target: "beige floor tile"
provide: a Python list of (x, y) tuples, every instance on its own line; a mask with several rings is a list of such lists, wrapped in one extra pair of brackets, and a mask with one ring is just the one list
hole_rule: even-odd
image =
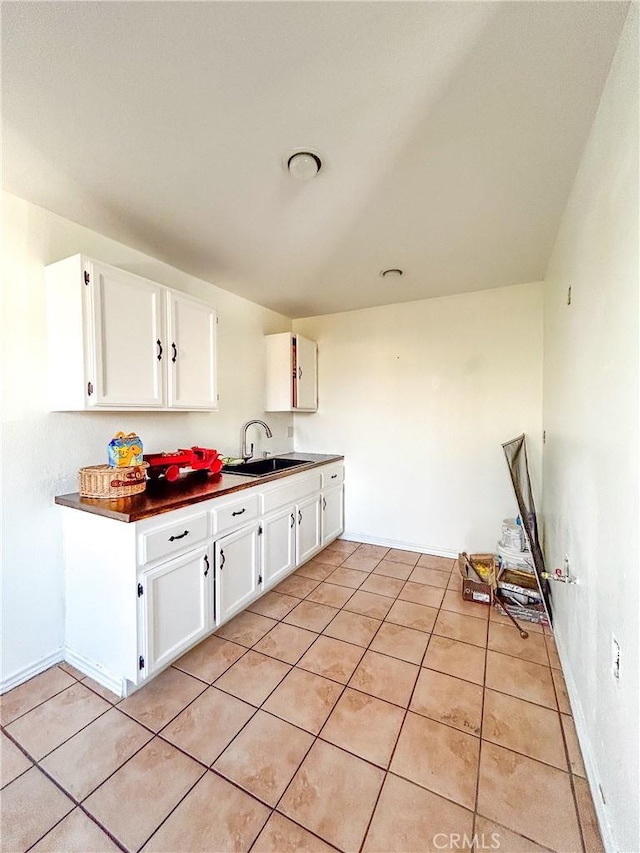
[(354, 571), (359, 571), (366, 574), (370, 573), (378, 564), (381, 558), (361, 554), (358, 550), (348, 557), (341, 563), (341, 567)]
[(321, 738), (384, 768), (388, 766), (404, 717), (404, 712), (401, 708), (369, 695), (347, 688), (338, 701), (321, 732)]
[(385, 559), (380, 561), (373, 571), (373, 574), (378, 574), (390, 577), (394, 577), (406, 581), (409, 576), (412, 572), (414, 567), (412, 564), (408, 565), (404, 563)]
[[(248, 611), (243, 611), (217, 630), (216, 636), (239, 644), (246, 647), (251, 647), (267, 633), (276, 624), (276, 620)], [(286, 580), (305, 581), (301, 578), (289, 578)]]
[(419, 667), (413, 664), (402, 661), (371, 651), (367, 651), (351, 679), (348, 686), (405, 708), (409, 702), (419, 671)]
[(398, 599), (436, 608), (440, 608), (445, 592), (445, 590), (433, 586), (407, 581), (398, 596)]
[(568, 692), (566, 686), (565, 680), (561, 671), (557, 669), (551, 669), (551, 673), (555, 689), (559, 710), (565, 714), (572, 715), (572, 712), (569, 700)]
[(361, 543), (354, 553), (358, 556), (361, 556), (369, 558), (374, 558), (378, 560), (385, 558), (389, 551), (389, 547), (365, 543)]
[(334, 853), (335, 849), (279, 813), (273, 812), (266, 825), (251, 849), (252, 853)]
[(80, 683), (74, 680), (72, 686), (43, 703), (7, 726), (7, 731), (34, 759), (39, 760), (77, 732), (112, 706)]
[(99, 853), (117, 853), (120, 849), (98, 825), (94, 822), (80, 809), (76, 808), (56, 826), (49, 832), (31, 849), (33, 853), (85, 853), (89, 851), (99, 851)]
[(477, 838), (476, 850), (480, 853), (485, 850), (492, 850), (519, 853), (545, 853), (548, 849), (502, 826), (477, 814), (475, 825), (475, 834)]
[(343, 539), (337, 539), (330, 543), (325, 550), (343, 554), (345, 558), (353, 553), (359, 547), (360, 543), (348, 541)]
[(254, 613), (278, 620), (280, 620), (296, 606), (298, 605), (300, 600), (295, 597), (281, 594), (274, 591), (269, 591), (250, 605), (247, 609)]
[(97, 719), (69, 740), (64, 743), (42, 761), (42, 767), (67, 791), (80, 802), (152, 738), (151, 733), (116, 708), (111, 708), (108, 712)]
[(481, 686), (432, 670), (423, 668), (420, 673), (410, 704), (410, 710), (473, 735), (480, 735), (482, 716), (483, 690)]
[(596, 815), (588, 783), (585, 779), (574, 777), (574, 784), (580, 825), (584, 841), (584, 845), (586, 853), (604, 853), (605, 849), (601, 838)]
[(432, 635), (422, 666), (478, 684), (484, 684), (485, 661), (486, 653), (485, 649), (445, 637)]
[(71, 676), (77, 680), (81, 680), (85, 678), (86, 674), (75, 667), (71, 664), (66, 662), (67, 661), (62, 661), (58, 666), (64, 671)]
[(323, 631), (324, 635), (362, 646), (367, 647), (378, 629), (382, 623), (376, 619), (347, 611), (342, 610)]
[(412, 566), (416, 565), (421, 555), (419, 552), (410, 551), (401, 549), (395, 549), (391, 548), (387, 553), (384, 558), (387, 561), (397, 562)]
[(310, 593), (307, 600), (339, 608), (343, 606), (354, 594), (354, 590), (350, 588), (345, 587), (323, 582)]
[(410, 712), (406, 716), (391, 764), (391, 771), (467, 808), (473, 809), (475, 801), (477, 772), (480, 744), (479, 738)]
[(216, 761), (213, 769), (239, 785), (250, 793), (269, 805), (275, 806), (300, 765), (314, 740), (312, 735), (264, 711), (258, 712)]
[(549, 665), (548, 657), (543, 635), (536, 633), (530, 633), (526, 639), (522, 639), (513, 625), (509, 626), (499, 624), (492, 622), (489, 626), (488, 648), (494, 651), (515, 656), (521, 659), (544, 665)]
[(388, 773), (363, 848), (363, 853), (389, 853), (393, 851), (412, 851), (416, 853), (435, 853), (440, 850), (451, 850), (446, 840), (455, 835), (462, 842), (463, 835), (470, 838), (472, 834), (473, 818), (472, 812), (404, 779)]
[(483, 716), (482, 737), (487, 740), (563, 770), (568, 770), (559, 716), (556, 711), (492, 690), (486, 690)]
[(427, 633), (390, 622), (384, 622), (372, 641), (370, 649), (414, 664), (421, 664), (430, 637)]
[(320, 633), (338, 613), (338, 609), (315, 602), (304, 600), (299, 603), (283, 620), (286, 624), (291, 624)]
[(265, 702), (263, 709), (315, 735), (320, 731), (343, 690), (341, 685), (310, 672), (294, 668)]
[(576, 775), (586, 778), (586, 772), (577, 735), (573, 718), (566, 714), (561, 714), (561, 723), (568, 753), (571, 772)]
[(477, 812), (482, 815), (554, 851), (579, 851), (581, 847), (580, 834), (569, 774), (499, 746), (483, 741), (480, 768)]
[(327, 743), (317, 740), (285, 794), (279, 806), (279, 810), (339, 849), (347, 851), (357, 851), (363, 839), (384, 777), (383, 771)]
[(554, 650), (548, 649), (549, 662), (552, 668), (561, 670), (562, 668), (559, 656)]
[(486, 687), (532, 702), (554, 709), (557, 707), (550, 668), (488, 650), (487, 658)]
[(150, 729), (157, 732), (176, 716), (195, 698), (206, 689), (206, 684), (176, 669), (170, 667), (119, 704), (118, 708)]
[(193, 757), (206, 765), (211, 765), (252, 716), (256, 708), (211, 686), (161, 731), (161, 736)]
[(3, 695), (0, 704), (0, 719), (3, 726), (4, 726), (75, 683), (75, 679), (56, 665), (8, 692)]
[(300, 660), (297, 666), (338, 682), (346, 684), (352, 675), (364, 652), (364, 648), (330, 637), (320, 636)]
[(2, 850), (8, 853), (23, 853), (44, 835), (69, 812), (73, 809), (74, 803), (64, 794), (35, 766), (4, 788), (0, 805), (0, 835), (2, 842)]
[[(327, 547), (313, 558), (311, 562), (315, 562), (327, 566), (338, 566), (351, 554), (347, 553), (342, 553), (339, 549)], [(314, 577), (311, 574), (310, 577)]]
[(204, 640), (173, 664), (178, 669), (211, 684), (217, 678), (246, 652), (245, 647), (221, 638), (213, 634)]
[[(335, 569), (340, 563), (342, 558), (334, 554), (335, 563), (319, 562), (314, 559), (308, 562), (296, 570), (295, 575), (304, 577), (319, 581), (324, 581)], [(329, 559), (332, 557), (329, 554)]]
[(112, 705), (120, 702), (122, 697), (114, 693), (109, 689), (100, 684), (90, 677), (86, 677), (82, 680), (82, 684)]
[(31, 767), (32, 763), (14, 743), (2, 732), (0, 734), (0, 787), (3, 788)]
[(456, 563), (456, 559), (452, 558), (438, 556), (427, 554), (422, 554), (418, 561), (418, 566), (436, 570), (447, 573), (450, 573), (454, 568)]
[(318, 636), (315, 633), (295, 626), (280, 623), (256, 644), (255, 650), (268, 656), (276, 658), (286, 663), (295, 664)]
[(393, 602), (390, 598), (372, 593), (358, 590), (351, 597), (344, 606), (345, 610), (381, 620), (386, 616)]
[(259, 707), (290, 670), (290, 665), (272, 657), (250, 650), (215, 682), (216, 687), (255, 706)]
[(249, 850), (268, 818), (269, 809), (261, 803), (209, 770), (142, 849), (156, 853), (218, 853)]
[(298, 575), (291, 575), (275, 587), (276, 592), (296, 597), (302, 599), (304, 598), (317, 587), (320, 581)]
[(488, 620), (489, 612), (489, 605), (481, 603), (466, 601), (462, 598), (462, 593), (458, 590), (452, 590), (448, 589), (445, 593), (442, 603), (442, 609), (481, 619), (485, 621)]
[(412, 572), (408, 579), (412, 582), (430, 585), (446, 590), (450, 577), (449, 573), (421, 566), (419, 562)]
[(420, 631), (429, 632), (433, 630), (438, 612), (436, 608), (433, 608), (411, 602), (400, 600), (396, 600), (385, 618), (387, 622), (391, 622), (397, 624)]
[(486, 648), (487, 636), (487, 622), (468, 616), (441, 610), (436, 621), (433, 631), (435, 634)]
[(155, 738), (88, 797), (84, 805), (118, 841), (131, 850), (137, 850), (179, 802), (205, 771), (203, 767), (171, 745), (158, 738)]
[(368, 578), (368, 574), (364, 571), (354, 569), (343, 565), (337, 568), (328, 577), (326, 582), (346, 587), (352, 589), (358, 589), (364, 581)]
[(392, 598), (396, 598), (402, 589), (404, 585), (402, 580), (385, 576), (372, 574), (367, 579), (361, 587), (361, 590), (385, 596)]

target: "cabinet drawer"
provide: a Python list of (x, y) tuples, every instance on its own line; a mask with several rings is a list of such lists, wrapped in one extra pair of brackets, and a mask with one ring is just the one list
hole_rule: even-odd
[(261, 496), (261, 511), (263, 515), (285, 506), (296, 504), (301, 500), (319, 491), (321, 487), (321, 480), (319, 471), (309, 475), (297, 478), (291, 482), (265, 492)]
[(208, 536), (208, 523), (207, 514), (204, 512), (197, 515), (186, 517), (171, 524), (144, 532), (141, 537), (141, 564), (145, 565), (189, 549), (205, 541)]
[(335, 486), (342, 485), (344, 478), (344, 465), (341, 463), (324, 466), (321, 473), (322, 477), (322, 489), (326, 489)]
[(259, 513), (258, 500), (258, 495), (247, 495), (245, 499), (237, 501), (219, 509), (213, 510), (213, 514), (214, 533), (217, 534), (241, 526), (247, 522), (256, 519)]

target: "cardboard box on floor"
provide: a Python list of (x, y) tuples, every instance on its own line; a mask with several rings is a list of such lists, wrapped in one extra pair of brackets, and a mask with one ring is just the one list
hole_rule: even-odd
[(458, 568), (462, 581), (462, 598), (467, 601), (490, 605), (492, 601), (492, 587), (488, 579), (491, 572), (496, 573), (496, 560), (494, 554), (472, 554), (460, 553), (458, 559)]

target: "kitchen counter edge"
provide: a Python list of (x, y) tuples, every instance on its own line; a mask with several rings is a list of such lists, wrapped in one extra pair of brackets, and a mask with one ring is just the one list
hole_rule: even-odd
[(127, 523), (131, 523), (186, 507), (204, 501), (213, 499), (294, 475), (331, 463), (344, 460), (344, 455), (301, 453), (277, 454), (281, 458), (303, 461), (307, 464), (261, 477), (251, 477), (229, 474), (209, 475), (205, 481), (195, 472), (182, 476), (176, 483), (169, 483), (164, 479), (148, 482), (147, 488), (143, 493), (129, 497), (112, 500), (83, 498), (76, 492), (55, 497), (55, 504)]

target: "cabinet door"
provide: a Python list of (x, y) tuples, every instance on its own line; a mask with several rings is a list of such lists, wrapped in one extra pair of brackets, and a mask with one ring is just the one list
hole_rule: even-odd
[(273, 586), (293, 570), (296, 564), (295, 554), (296, 522), (295, 507), (291, 506), (275, 513), (264, 519), (262, 523), (263, 533), (261, 539), (261, 563), (263, 582), (263, 589)]
[(163, 374), (163, 360), (167, 357), (163, 326), (165, 289), (155, 283), (113, 268), (91, 263), (91, 330), (93, 345), (89, 347), (94, 359), (93, 388), (88, 388), (88, 403), (97, 406), (120, 407), (164, 407), (165, 397)]
[(343, 488), (341, 487), (324, 492), (322, 496), (322, 542), (323, 546), (336, 538), (342, 533), (344, 528), (343, 513)]
[(297, 386), (296, 409), (317, 411), (317, 347), (316, 343), (298, 335), (296, 339), (297, 372), (296, 377)]
[(144, 636), (143, 643), (146, 674), (150, 675), (173, 660), (207, 633), (213, 626), (211, 585), (214, 579), (209, 548), (204, 547), (141, 574), (142, 602), (144, 613)]
[(299, 504), (297, 508), (297, 535), (296, 540), (297, 562), (298, 566), (303, 563), (319, 550), (321, 542), (321, 500), (320, 495), (316, 495), (306, 501)]
[(217, 409), (216, 352), (216, 311), (204, 303), (191, 299), (170, 290), (167, 295), (168, 309), (167, 359), (168, 371), (168, 406), (192, 409), (196, 408)]
[(216, 621), (219, 626), (241, 610), (259, 594), (258, 551), (258, 538), (259, 524), (255, 523), (218, 540), (214, 543), (216, 574)]

